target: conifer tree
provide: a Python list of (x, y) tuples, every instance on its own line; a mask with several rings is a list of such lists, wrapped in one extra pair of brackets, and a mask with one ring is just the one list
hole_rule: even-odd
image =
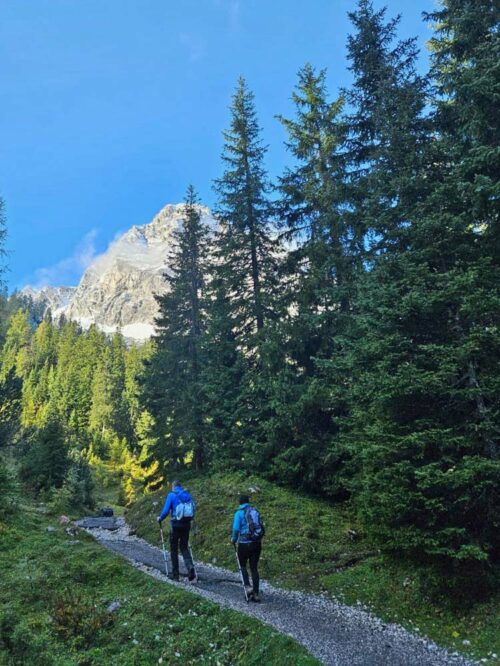
[(91, 405), (89, 415), (89, 428), (94, 434), (99, 435), (104, 441), (107, 433), (111, 435), (114, 433), (113, 426), (114, 421), (112, 407), (113, 409), (112, 394), (113, 390), (112, 381), (112, 353), (110, 345), (106, 344), (104, 348), (100, 359), (98, 360), (92, 381), (91, 392)]
[(204, 352), (206, 361), (203, 376), (203, 383), (207, 404), (207, 434), (209, 445), (211, 462), (219, 468), (241, 468), (243, 451), (246, 447), (246, 429), (242, 427), (246, 419), (246, 405), (243, 399), (243, 385), (247, 364), (238, 343), (233, 310), (230, 302), (229, 291), (222, 276), (212, 274), (208, 288), (207, 309), (207, 328), (204, 340)]
[(341, 116), (343, 99), (329, 101), (326, 88), (326, 70), (317, 72), (308, 64), (299, 71), (298, 83), (293, 95), (296, 111), (295, 119), (280, 118), (288, 133), (287, 147), (295, 159), (294, 167), (287, 169), (279, 184), (281, 199), (279, 206), (285, 234), (291, 246), (283, 267), (287, 315), (279, 325), (280, 348), (288, 356), (278, 372), (278, 381), (274, 382), (276, 413), (272, 419), (273, 443), (269, 452), (280, 477), (311, 487), (331, 485), (332, 470), (325, 462), (337, 431), (335, 419), (344, 408), (340, 403), (333, 406), (321, 364), (341, 352), (339, 338), (349, 314), (356, 266), (360, 265), (360, 248), (364, 239), (346, 212), (345, 124)]
[(79, 441), (81, 449), (86, 446), (89, 423), (89, 416), (92, 400), (92, 383), (96, 366), (99, 361), (98, 353), (99, 348), (90, 343), (89, 334), (83, 333), (74, 322), (66, 322), (60, 331), (57, 369), (53, 389), (53, 406), (60, 412), (63, 423), (69, 427), (72, 435)]
[(16, 376), (14, 369), (11, 369), (9, 373), (0, 381), (0, 447), (10, 442), (19, 428), (19, 420), (21, 409), (22, 380)]
[(126, 372), (125, 363), (126, 349), (124, 340), (122, 334), (118, 332), (113, 335), (111, 343), (111, 365), (110, 369), (111, 373), (110, 382), (111, 390), (110, 401), (111, 399), (112, 428), (119, 436), (131, 439), (133, 432), (132, 427), (127, 409), (126, 394)]
[(31, 329), (26, 311), (18, 310), (11, 318), (9, 324), (4, 345), (2, 351), (1, 359), (0, 376), (1, 379), (5, 378), (13, 370), (17, 378), (24, 378), (29, 371), (30, 365), (30, 353)]
[[(463, 50), (459, 30), (471, 20), (472, 4), (446, 2), (441, 16), (443, 33), (433, 41), (437, 56), (434, 74), (438, 82), (446, 81), (434, 126), (436, 141), (421, 177), (429, 183), (422, 201), (412, 209), (405, 226), (406, 242), (378, 257), (359, 290), (358, 307), (360, 311), (358, 335), (352, 343), (355, 380), (353, 386), (354, 437), (362, 467), (358, 499), (364, 521), (375, 538), (387, 549), (402, 551), (418, 557), (425, 556), (445, 565), (448, 572), (468, 574), (475, 583), (498, 547), (497, 501), (495, 488), (499, 480), (498, 448), (499, 292), (499, 275), (492, 258), (493, 244), (484, 242), (495, 222), (494, 202), (480, 190), (483, 183), (487, 193), (491, 184), (475, 159), (491, 147), (480, 143), (488, 136), (470, 116), (462, 76), (470, 68), (488, 72), (488, 66), (480, 57), (490, 58), (484, 46), (495, 34), (495, 25), (466, 32), (467, 48)], [(495, 99), (483, 91), (481, 112), (490, 119)], [(390, 242), (394, 227), (381, 230)], [(484, 2), (482, 7), (491, 21), (490, 3)], [(476, 20), (484, 27), (484, 19), (478, 6)], [(466, 183), (479, 185), (473, 197)], [(461, 52), (466, 62), (457, 67)], [(450, 126), (446, 122), (451, 112), (454, 120)], [(451, 61), (442, 54), (452, 52)]]
[(229, 129), (223, 133), (225, 141), (222, 158), (225, 169), (221, 178), (215, 181), (214, 188), (218, 196), (216, 212), (220, 227), (216, 242), (216, 254), (217, 270), (227, 287), (233, 314), (234, 325), (241, 344), (249, 356), (257, 355), (258, 339), (264, 328), (266, 320), (273, 317), (273, 296), (276, 285), (276, 243), (272, 238), (271, 214), (268, 196), (269, 185), (263, 162), (267, 150), (262, 144), (253, 95), (243, 78), (240, 78), (230, 107), (231, 117)]
[(439, 95), (437, 118), (438, 128), (446, 142), (447, 159), (454, 165), (454, 177), (464, 211), (468, 211), (472, 223), (480, 229), (482, 250), (497, 260), (500, 255), (500, 237), (498, 203), (500, 160), (500, 124), (498, 120), (500, 112), (500, 75), (498, 71), (498, 63), (500, 56), (500, 37), (498, 29), (500, 22), (500, 9), (496, 3), (485, 0), (464, 4), (458, 0), (442, 0), (440, 9), (426, 17), (436, 28), (435, 36), (430, 41), (432, 56), (432, 72)]
[(397, 40), (397, 29), (400, 18), (386, 19), (386, 9), (374, 10), (371, 0), (359, 0), (356, 11), (348, 13), (355, 31), (348, 39), (348, 57), (354, 81), (346, 96), (351, 111), (346, 119), (349, 128), (347, 156), (350, 186), (348, 192), (350, 215), (358, 236), (364, 238), (364, 247), (373, 254), (398, 248), (406, 243), (405, 233), (415, 205), (424, 198), (429, 188), (422, 166), (428, 155), (428, 146), (431, 135), (424, 111), (428, 89), (427, 79), (419, 75), (416, 70), (418, 52), (415, 39)]
[[(264, 442), (265, 435), (263, 430), (269, 401), (267, 392), (270, 367), (270, 325), (279, 315), (277, 296), (279, 243), (273, 223), (269, 194), (270, 187), (264, 165), (264, 159), (267, 149), (262, 144), (253, 95), (244, 80), (240, 77), (230, 108), (231, 117), (229, 129), (223, 133), (225, 142), (222, 154), (224, 173), (213, 185), (218, 197), (215, 213), (219, 223), (219, 229), (215, 239), (212, 266), (213, 297), (210, 302), (214, 310), (210, 318), (211, 336), (222, 344), (218, 365), (216, 345), (208, 352), (214, 363), (213, 373), (209, 379), (211, 400), (223, 409), (211, 424), (221, 424), (224, 411), (231, 405), (233, 415), (224, 428), (222, 441), (229, 445), (228, 435), (231, 430), (230, 459), (241, 463), (245, 451), (260, 450)], [(234, 374), (238, 379), (238, 386), (231, 397), (226, 389), (228, 378)], [(216, 399), (216, 390), (221, 390), (220, 399)]]
[(163, 295), (155, 297), (160, 307), (156, 322), (155, 350), (148, 366), (149, 370), (146, 393), (147, 405), (159, 428), (159, 456), (162, 463), (173, 466), (183, 465), (191, 454), (194, 469), (202, 469), (206, 464), (205, 419), (204, 397), (202, 387), (202, 370), (204, 361), (202, 355), (202, 342), (205, 325), (204, 292), (207, 266), (208, 238), (209, 230), (202, 220), (198, 199), (191, 185), (186, 194), (184, 219), (181, 227), (174, 235), (174, 246), (169, 267), (169, 273), (164, 275), (169, 290)]
[(61, 487), (70, 464), (65, 437), (64, 429), (59, 419), (59, 414), (51, 413), (41, 428), (33, 433), (30, 447), (22, 463), (20, 473), (22, 479), (29, 483), (37, 490), (48, 490)]

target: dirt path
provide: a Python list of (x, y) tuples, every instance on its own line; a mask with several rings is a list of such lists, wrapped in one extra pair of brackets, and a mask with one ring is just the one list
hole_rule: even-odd
[[(385, 623), (363, 610), (347, 606), (326, 598), (278, 589), (265, 582), (262, 583), (262, 604), (246, 603), (237, 573), (209, 565), (197, 563), (199, 581), (195, 586), (186, 582), (174, 583), (166, 578), (162, 550), (130, 534), (129, 529), (123, 519), (83, 519), (76, 524), (84, 528), (104, 546), (122, 556), (146, 573), (171, 584), (179, 585), (218, 604), (257, 618), (298, 641), (326, 666), (470, 666), (474, 663), (455, 653), (451, 654), (428, 640), (413, 635), (397, 625)], [(186, 573), (181, 567), (181, 575)]]

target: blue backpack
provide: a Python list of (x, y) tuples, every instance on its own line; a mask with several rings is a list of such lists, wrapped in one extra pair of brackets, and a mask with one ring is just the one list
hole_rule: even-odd
[(249, 506), (245, 508), (245, 518), (247, 522), (249, 531), (248, 534), (248, 538), (252, 541), (260, 541), (265, 533), (265, 528), (258, 511), (255, 507)]

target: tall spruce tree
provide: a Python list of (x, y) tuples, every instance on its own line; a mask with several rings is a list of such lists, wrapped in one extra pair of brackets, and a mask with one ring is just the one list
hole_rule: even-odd
[[(269, 325), (277, 315), (277, 270), (279, 247), (271, 217), (268, 179), (263, 165), (267, 148), (262, 145), (253, 94), (240, 77), (230, 108), (231, 117), (229, 129), (223, 133), (225, 141), (222, 156), (224, 171), (222, 177), (214, 182), (214, 188), (218, 196), (215, 213), (220, 225), (215, 241), (212, 282), (217, 293), (211, 304), (219, 311), (211, 319), (212, 337), (223, 344), (220, 354), (221, 363), (217, 369), (217, 348), (212, 346), (211, 357), (215, 362), (210, 380), (211, 388), (219, 387), (222, 393), (218, 401), (212, 391), (213, 400), (220, 405), (232, 406), (232, 426), (225, 430), (224, 440), (231, 448), (231, 460), (243, 461), (245, 450), (260, 449), (265, 438), (263, 430), (269, 403), (267, 391), (270, 367), (269, 342)], [(225, 387), (230, 376), (238, 380), (237, 391), (230, 397)], [(229, 430), (233, 430), (230, 445), (227, 437)], [(216, 332), (217, 322), (222, 328)], [(227, 314), (220, 317), (225, 309)]]
[(32, 485), (36, 490), (48, 490), (61, 487), (70, 464), (67, 445), (65, 438), (64, 428), (57, 413), (53, 412), (47, 416), (45, 424), (37, 431), (32, 434), (32, 440), (29, 448), (22, 462), (20, 473), (21, 478)]
[(202, 382), (203, 359), (202, 342), (205, 326), (204, 290), (206, 277), (209, 229), (202, 219), (202, 214), (195, 191), (191, 185), (186, 194), (184, 218), (181, 227), (174, 235), (174, 244), (169, 264), (169, 273), (164, 274), (168, 289), (166, 294), (155, 297), (160, 307), (156, 322), (155, 349), (147, 365), (146, 406), (155, 420), (158, 429), (157, 446), (152, 450), (164, 467), (178, 467), (184, 465), (191, 455), (194, 468), (200, 470), (206, 466), (205, 409)]
[(348, 13), (355, 31), (347, 40), (349, 66), (354, 78), (353, 84), (345, 94), (350, 110), (346, 119), (349, 126), (347, 159), (350, 178), (349, 197), (352, 225), (364, 237), (364, 247), (372, 253), (395, 250), (407, 243), (406, 234), (413, 207), (424, 199), (430, 185), (422, 167), (428, 156), (428, 146), (431, 136), (429, 125), (424, 113), (428, 90), (428, 80), (417, 73), (416, 67), (418, 52), (415, 39), (397, 40), (397, 29), (400, 18), (386, 19), (386, 8), (376, 11), (371, 0), (359, 0), (356, 11)]
[(19, 418), (21, 411), (22, 379), (16, 376), (14, 369), (11, 369), (5, 376), (0, 379), (0, 447), (11, 442), (19, 427)]
[(242, 397), (246, 366), (244, 355), (239, 347), (234, 319), (234, 313), (229, 296), (229, 291), (222, 276), (212, 273), (207, 287), (207, 327), (204, 344), (205, 365), (203, 375), (204, 391), (207, 403), (207, 432), (210, 460), (218, 468), (240, 468), (242, 464), (242, 455), (246, 447), (243, 423), (246, 418), (246, 405)]
[(273, 317), (273, 296), (276, 284), (276, 242), (273, 238), (268, 193), (269, 185), (263, 162), (267, 150), (262, 144), (253, 95), (243, 78), (240, 78), (230, 108), (231, 120), (229, 129), (223, 133), (225, 141), (222, 158), (225, 169), (221, 178), (215, 181), (214, 188), (218, 196), (216, 215), (220, 223), (220, 229), (216, 241), (216, 257), (218, 274), (224, 281), (229, 294), (235, 328), (240, 343), (248, 356), (258, 355), (258, 339), (264, 328), (266, 320)]
[(471, 216), (471, 222), (481, 229), (480, 240), (483, 251), (497, 261), (500, 255), (499, 205), (500, 141), (500, 75), (498, 67), (500, 56), (500, 8), (497, 3), (486, 0), (464, 3), (457, 0), (441, 1), (441, 8), (426, 17), (436, 28), (435, 36), (430, 41), (432, 56), (432, 72), (439, 96), (439, 102), (436, 121), (442, 136), (446, 141), (446, 163), (454, 165), (454, 179), (458, 188), (462, 207)]
[(335, 420), (345, 408), (338, 402), (334, 408), (321, 363), (340, 353), (339, 337), (349, 312), (356, 266), (364, 236), (348, 224), (353, 220), (346, 215), (345, 124), (340, 115), (343, 107), (342, 97), (331, 102), (328, 98), (325, 69), (317, 72), (308, 64), (298, 72), (298, 83), (292, 97), (297, 112), (294, 119), (279, 118), (288, 132), (287, 146), (296, 164), (287, 170), (279, 183), (280, 199), (279, 210), (290, 248), (283, 267), (285, 296), (287, 316), (283, 317), (277, 332), (281, 339), (280, 350), (287, 356), (276, 376), (274, 402), (277, 412), (271, 419), (272, 444), (269, 453), (279, 477), (310, 487), (332, 488), (336, 484), (329, 451), (338, 428)]
[[(352, 345), (355, 378), (353, 393), (354, 433), (362, 468), (358, 497), (362, 518), (381, 546), (444, 564), (448, 572), (471, 575), (479, 590), (477, 573), (486, 571), (498, 546), (498, 442), (499, 300), (499, 275), (491, 257), (492, 245), (485, 242), (495, 220), (494, 202), (481, 191), (481, 183), (489, 187), (480, 166), (473, 163), (484, 149), (467, 108), (469, 103), (461, 75), (451, 75), (460, 46), (450, 62), (439, 51), (439, 43), (448, 53), (457, 35), (452, 23), (462, 27), (473, 8), (471, 3), (446, 3), (441, 19), (449, 19), (433, 42), (437, 53), (435, 76), (447, 81), (442, 89), (443, 103), (435, 118), (432, 158), (415, 165), (424, 171), (415, 182), (428, 182), (416, 205), (407, 208), (408, 214), (404, 229), (405, 241), (378, 255), (359, 290), (359, 333)], [(489, 70), (479, 56), (490, 58), (485, 45), (496, 30), (492, 23), (489, 31), (475, 30), (466, 36), (475, 58), (465, 55), (464, 69)], [(396, 225), (379, 226), (380, 246), (390, 247)], [(498, 103), (483, 90), (482, 104), (485, 117), (492, 117), (488, 104)], [(467, 182), (478, 185), (475, 197), (467, 196)], [(484, 25), (479, 2), (477, 20)], [(455, 120), (448, 126), (449, 112)]]
[(22, 379), (26, 377), (29, 371), (30, 365), (30, 346), (32, 331), (29, 322), (28, 313), (22, 309), (14, 313), (10, 319), (5, 341), (2, 351), (0, 373), (0, 379), (4, 379), (12, 371), (15, 376)]

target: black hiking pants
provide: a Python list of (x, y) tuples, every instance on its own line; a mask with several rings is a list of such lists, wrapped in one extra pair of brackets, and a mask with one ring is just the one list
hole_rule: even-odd
[(244, 543), (238, 543), (238, 557), (242, 570), (244, 582), (247, 587), (249, 584), (249, 578), (247, 570), (247, 562), (249, 562), (253, 586), (253, 590), (257, 595), (259, 592), (259, 583), (260, 581), (258, 569), (258, 564), (261, 553), (261, 541), (254, 541), (256, 542)]
[(193, 562), (189, 548), (190, 521), (184, 524), (171, 525), (170, 530), (170, 551), (172, 566), (172, 570), (173, 577), (179, 577), (179, 545), (188, 575), (193, 566)]

